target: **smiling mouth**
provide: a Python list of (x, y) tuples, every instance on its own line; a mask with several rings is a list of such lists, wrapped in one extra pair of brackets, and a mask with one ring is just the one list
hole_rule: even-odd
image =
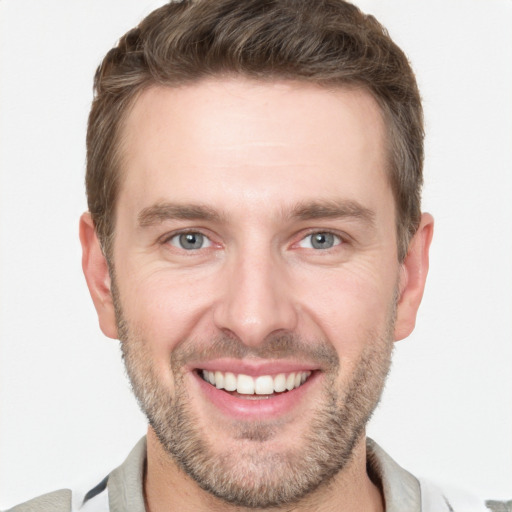
[(254, 377), (243, 374), (236, 374), (229, 372), (202, 370), (198, 370), (199, 376), (205, 381), (220, 390), (223, 390), (234, 395), (243, 395), (239, 398), (268, 398), (272, 396), (294, 390), (303, 385), (311, 375), (312, 371), (302, 371), (286, 373), (281, 373), (274, 376), (270, 375), (262, 375)]

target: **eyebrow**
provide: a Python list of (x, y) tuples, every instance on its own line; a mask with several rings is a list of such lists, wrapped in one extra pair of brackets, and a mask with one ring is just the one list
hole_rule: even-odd
[(138, 213), (138, 222), (140, 227), (147, 227), (169, 220), (192, 220), (219, 221), (221, 217), (217, 211), (207, 206), (196, 204), (158, 203), (145, 208)]
[(296, 219), (305, 221), (319, 219), (329, 219), (354, 218), (362, 221), (370, 226), (374, 224), (375, 212), (355, 201), (351, 200), (336, 200), (304, 202), (298, 203), (291, 211), (289, 215), (290, 219)]
[[(326, 201), (319, 201), (301, 202), (295, 205), (288, 213), (284, 213), (284, 217), (294, 220), (305, 221), (319, 219), (331, 219), (352, 218), (361, 220), (370, 225), (374, 224), (375, 212), (357, 202), (350, 200), (328, 200)], [(138, 222), (140, 227), (148, 227), (169, 220), (197, 220), (218, 222), (225, 218), (218, 211), (208, 206), (199, 204), (179, 204), (167, 203), (158, 203), (143, 209), (138, 215)]]

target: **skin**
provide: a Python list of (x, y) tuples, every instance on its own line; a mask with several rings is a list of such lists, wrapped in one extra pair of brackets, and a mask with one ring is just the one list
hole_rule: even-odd
[[(152, 87), (138, 98), (124, 126), (123, 177), (117, 205), (113, 257), (118, 295), (126, 322), (145, 340), (145, 353), (159, 382), (173, 398), (178, 383), (168, 361), (187, 345), (207, 348), (209, 341), (220, 335), (229, 335), (249, 350), (246, 364), (266, 365), (272, 362), (251, 357), (274, 335), (287, 332), (306, 340), (325, 340), (336, 351), (340, 366), (334, 385), (341, 392), (348, 387), (372, 338), (367, 333), (387, 333), (393, 304), (397, 300), (392, 339), (402, 339), (411, 333), (425, 284), (433, 222), (431, 215), (424, 214), (405, 261), (398, 263), (394, 199), (386, 175), (385, 129), (379, 107), (367, 91), (339, 88), (331, 90), (300, 83), (260, 83), (239, 78), (211, 80), (179, 88)], [(154, 512), (174, 510), (243, 510), (224, 503), (203, 490), (175, 464), (150, 427), (148, 433), (148, 461), (145, 489), (148, 510)], [(366, 473), (365, 435), (357, 439), (350, 463), (325, 486), (285, 510), (384, 510), (380, 492)], [(80, 234), (83, 247), (83, 267), (103, 332), (111, 338), (119, 337), (109, 272), (88, 213), (81, 218)], [(287, 411), (261, 420), (280, 423), (275, 435), (258, 448), (272, 453), (299, 452), (314, 415), (311, 405), (325, 401), (324, 372), (318, 367), (315, 380)], [(193, 375), (193, 367), (181, 368), (190, 408), (205, 439), (221, 453), (237, 454), (247, 446), (233, 434), (233, 418), (208, 400)], [(203, 248), (189, 252), (180, 247), (177, 232), (200, 232), (209, 240)], [(168, 214), (183, 205), (205, 206), (216, 215), (198, 218), (177, 218)], [(311, 232), (334, 233), (334, 246), (321, 250), (311, 247)]]

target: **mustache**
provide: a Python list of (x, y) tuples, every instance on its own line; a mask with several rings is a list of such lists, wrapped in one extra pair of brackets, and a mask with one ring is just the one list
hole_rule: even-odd
[(246, 359), (250, 358), (272, 360), (290, 358), (301, 360), (316, 364), (327, 370), (337, 370), (340, 364), (338, 355), (334, 347), (323, 339), (312, 341), (307, 341), (298, 335), (290, 333), (277, 333), (267, 337), (259, 346), (247, 346), (237, 337), (224, 334), (207, 342), (201, 341), (188, 341), (183, 343), (175, 349), (171, 357), (172, 366), (178, 368), (196, 361), (203, 362), (220, 358)]

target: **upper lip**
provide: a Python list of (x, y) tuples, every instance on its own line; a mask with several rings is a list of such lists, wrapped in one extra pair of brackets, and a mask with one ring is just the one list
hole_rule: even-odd
[(211, 371), (230, 372), (236, 374), (243, 374), (254, 377), (262, 375), (276, 375), (282, 373), (287, 373), (319, 370), (319, 364), (281, 359), (271, 360), (255, 360), (245, 359), (219, 358), (213, 360), (201, 361), (188, 365), (190, 370), (204, 370)]

